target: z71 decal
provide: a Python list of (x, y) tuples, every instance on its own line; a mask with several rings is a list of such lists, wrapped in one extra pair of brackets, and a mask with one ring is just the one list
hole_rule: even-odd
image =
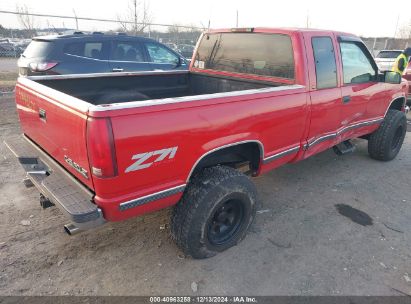
[(162, 161), (166, 159), (168, 156), (168, 159), (172, 159), (174, 158), (177, 151), (178, 147), (173, 147), (171, 148), (167, 148), (154, 151), (137, 154), (136, 154), (132, 156), (132, 160), (136, 160), (133, 164), (126, 168), (125, 173), (132, 172), (130, 171), (135, 171), (148, 168), (153, 165), (153, 163)]

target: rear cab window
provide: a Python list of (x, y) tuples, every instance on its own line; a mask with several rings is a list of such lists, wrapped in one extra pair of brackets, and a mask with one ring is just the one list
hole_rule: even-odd
[(271, 33), (211, 33), (204, 35), (199, 45), (193, 65), (196, 69), (209, 69), (219, 71), (256, 75), (288, 79), (295, 79), (293, 51), (291, 39), (288, 35)]
[(41, 40), (32, 40), (23, 53), (23, 57), (28, 58), (32, 58), (47, 57), (50, 53), (52, 49), (53, 44), (51, 41)]

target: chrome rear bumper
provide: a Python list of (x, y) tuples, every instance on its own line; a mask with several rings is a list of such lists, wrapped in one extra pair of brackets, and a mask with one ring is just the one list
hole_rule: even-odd
[(94, 194), (72, 176), (53, 159), (33, 143), (30, 139), (23, 135), (21, 135), (6, 140), (4, 143), (16, 157), (26, 172), (28, 177), (34, 185), (42, 194), (63, 211), (79, 230), (89, 229), (101, 225), (105, 222), (101, 209), (91, 201)]

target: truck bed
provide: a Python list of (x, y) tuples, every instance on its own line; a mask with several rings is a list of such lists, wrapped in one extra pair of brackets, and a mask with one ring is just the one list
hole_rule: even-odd
[(284, 84), (243, 79), (233, 78), (181, 71), (153, 73), (152, 72), (117, 75), (116, 74), (99, 77), (90, 77), (87, 75), (77, 75), (73, 78), (68, 75), (41, 78), (36, 81), (47, 86), (95, 105), (168, 98), (228, 92), (280, 86)]

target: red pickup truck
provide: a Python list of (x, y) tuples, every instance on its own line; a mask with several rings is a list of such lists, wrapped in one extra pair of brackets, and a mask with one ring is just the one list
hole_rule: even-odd
[(361, 137), (368, 140), (369, 153), (372, 158), (385, 161), (395, 158), (401, 147), (406, 133), (406, 119), (404, 111), (408, 86), (398, 73), (388, 72), (380, 74), (368, 50), (358, 37), (346, 33), (303, 29), (246, 28), (208, 31), (198, 41), (189, 71), (159, 71), (122, 73), (19, 77), (16, 89), (16, 102), (23, 134), (6, 142), (27, 172), (28, 177), (40, 191), (42, 206), (58, 205), (69, 217), (72, 223), (64, 227), (69, 234), (99, 225), (107, 221), (119, 221), (174, 205), (171, 223), (171, 232), (179, 247), (187, 254), (195, 258), (209, 257), (238, 243), (245, 235), (255, 216), (257, 197), (256, 189), (249, 177), (257, 176), (284, 164), (299, 161), (332, 147), (339, 155), (353, 151), (352, 138)]
[(409, 87), (407, 103), (410, 107), (411, 105), (411, 58), (408, 65), (408, 66), (404, 72), (403, 74), (403, 78), (405, 78), (408, 82)]

